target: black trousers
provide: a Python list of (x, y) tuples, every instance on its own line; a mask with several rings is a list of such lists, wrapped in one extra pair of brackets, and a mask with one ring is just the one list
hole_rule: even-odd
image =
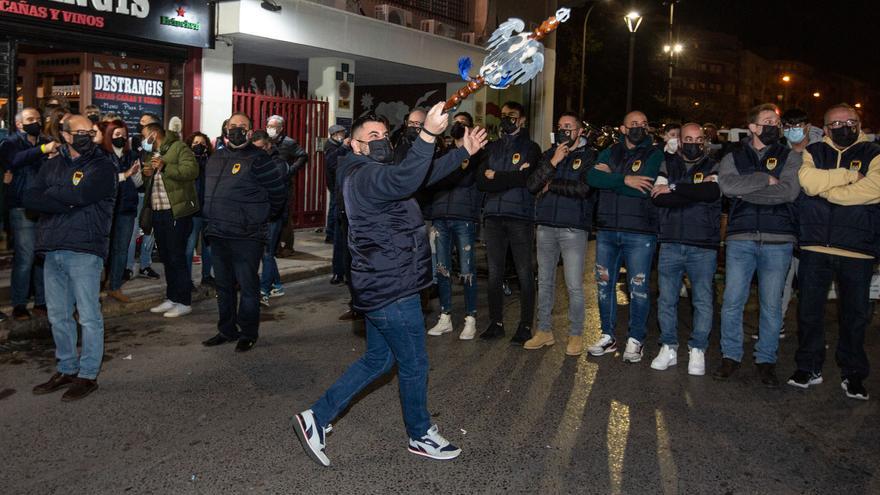
[[(258, 272), (265, 244), (255, 240), (238, 240), (211, 238), (210, 242), (219, 314), (218, 331), (228, 338), (246, 338), (256, 340), (259, 332), (260, 310), (260, 281)], [(241, 290), (237, 295), (236, 282)]]
[(164, 267), (166, 282), (166, 298), (173, 302), (189, 306), (191, 302), (191, 293), (192, 283), (189, 277), (190, 271), (187, 266), (186, 245), (192, 230), (192, 216), (174, 218), (171, 210), (153, 210), (151, 215), (154, 236), (159, 250), (159, 254)]
[(520, 323), (532, 327), (535, 308), (535, 291), (533, 254), (535, 232), (533, 222), (511, 218), (494, 216), (485, 218), (482, 235), (486, 244), (488, 263), (488, 293), (490, 320), (494, 323), (503, 323), (503, 285), (508, 246), (511, 250), (520, 286)]
[(836, 280), (839, 336), (835, 359), (844, 378), (851, 376), (865, 378), (869, 375), (869, 363), (864, 348), (865, 332), (871, 319), (870, 308), (870, 286), (875, 260), (852, 258), (819, 253), (801, 249), (798, 273), (798, 348), (796, 354), (796, 363), (799, 370), (810, 372), (821, 372), (825, 358), (825, 342), (824, 319), (827, 296), (832, 280)]

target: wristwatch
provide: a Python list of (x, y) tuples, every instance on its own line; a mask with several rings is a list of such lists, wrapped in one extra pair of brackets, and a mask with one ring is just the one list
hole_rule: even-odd
[(674, 183), (668, 185), (669, 190), (674, 192), (676, 188), (676, 184)]

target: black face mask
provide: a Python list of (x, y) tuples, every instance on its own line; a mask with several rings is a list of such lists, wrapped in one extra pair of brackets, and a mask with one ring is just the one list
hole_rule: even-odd
[(683, 143), (680, 148), (682, 156), (688, 161), (693, 162), (698, 160), (704, 156), (704, 148), (702, 144), (698, 143)]
[(97, 114), (88, 114), (87, 117), (92, 123), (98, 123), (100, 120), (100, 116)]
[(763, 125), (761, 133), (758, 136), (759, 140), (766, 146), (772, 145), (780, 140), (780, 130), (778, 126), (767, 125)]
[(556, 131), (555, 138), (555, 143), (559, 146), (566, 145), (570, 147), (575, 144), (575, 140), (571, 138), (572, 130), (567, 130), (561, 129)]
[(417, 127), (408, 126), (405, 130), (405, 138), (411, 142), (414, 142), (421, 132), (421, 128)]
[(450, 130), (450, 136), (454, 139), (463, 139), (465, 132), (465, 125), (460, 122), (454, 122)]
[(112, 138), (112, 145), (116, 148), (124, 148), (124, 147), (126, 143), (126, 138), (124, 137), (120, 137), (116, 138)]
[(389, 139), (385, 138), (368, 142), (369, 152), (368, 157), (373, 160), (380, 163), (391, 163), (394, 158), (393, 150)]
[(197, 156), (202, 156), (206, 154), (207, 152), (207, 148), (205, 145), (201, 144), (197, 144), (192, 147), (193, 153)]
[(506, 117), (501, 119), (500, 128), (503, 133), (509, 135), (515, 133), (518, 129), (516, 123), (518, 119), (510, 117)]
[(30, 136), (35, 137), (39, 136), (41, 132), (41, 126), (40, 122), (32, 122), (34, 123), (24, 124), (22, 127), (23, 131)]
[(637, 145), (641, 144), (647, 137), (647, 129), (643, 127), (634, 127), (632, 128), (628, 128), (626, 137), (632, 144)]
[(248, 141), (247, 132), (244, 128), (236, 127), (231, 129), (227, 129), (226, 134), (230, 145), (234, 147), (239, 148), (243, 147)]
[(74, 135), (71, 146), (78, 154), (83, 155), (87, 155), (94, 149), (95, 145), (91, 136), (87, 134), (85, 135)]
[(860, 132), (855, 128), (847, 126), (842, 126), (842, 127), (830, 130), (830, 137), (835, 145), (840, 148), (847, 148), (856, 142)]

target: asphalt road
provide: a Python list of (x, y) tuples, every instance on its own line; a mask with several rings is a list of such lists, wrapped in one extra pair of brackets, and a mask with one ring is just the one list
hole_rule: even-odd
[[(430, 372), (429, 407), (443, 434), (463, 449), (463, 455), (451, 462), (432, 461), (408, 453), (394, 375), (377, 383), (336, 421), (326, 449), (333, 467), (321, 469), (304, 454), (291, 428), (291, 415), (309, 406), (365, 348), (353, 325), (337, 321), (347, 298), (344, 290), (327, 284), (325, 278), (294, 284), (263, 315), (262, 337), (254, 351), (239, 356), (230, 346), (208, 349), (198, 343), (213, 334), (216, 310), (212, 300), (197, 305), (193, 315), (177, 321), (146, 313), (107, 320), (106, 357), (98, 391), (79, 403), (61, 403), (60, 394), (33, 396), (29, 389), (47, 378), (53, 368), (52, 343), (13, 343), (0, 349), (0, 488), (3, 494), (88, 493), (316, 493), (712, 493), (878, 493), (880, 379), (865, 381), (873, 400), (864, 403), (844, 398), (832, 354), (837, 332), (831, 331), (826, 383), (803, 393), (785, 385), (777, 391), (761, 388), (750, 363), (728, 384), (687, 375), (684, 349), (677, 368), (661, 373), (648, 368), (657, 348), (656, 322), (651, 318), (646, 360), (626, 365), (619, 356), (573, 358), (564, 356), (565, 298), (560, 275), (557, 302), (557, 346), (529, 352), (505, 342), (460, 342), (454, 334), (429, 338)], [(599, 335), (593, 282), (587, 282), (587, 340)], [(779, 375), (784, 380), (793, 370), (794, 338), (782, 341)], [(876, 318), (868, 339), (869, 354), (876, 365), (880, 359)], [(717, 324), (707, 359), (710, 372), (719, 362)], [(507, 297), (508, 328), (516, 328), (517, 296)], [(485, 291), (481, 289), (479, 327), (485, 327)], [(621, 307), (618, 337), (622, 337), (627, 307)], [(757, 312), (749, 310), (746, 320), (754, 326)], [(689, 309), (681, 305), (682, 321), (689, 322)]]

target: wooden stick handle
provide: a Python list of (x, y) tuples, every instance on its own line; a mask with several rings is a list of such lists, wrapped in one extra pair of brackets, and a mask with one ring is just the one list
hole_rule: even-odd
[(443, 110), (445, 112), (457, 107), (461, 102), (463, 100), (486, 85), (486, 82), (482, 76), (478, 76), (472, 81), (471, 81), (457, 91), (453, 95), (445, 104)]
[(552, 32), (558, 28), (561, 23), (556, 16), (552, 16), (545, 20), (528, 38), (540, 41)]

